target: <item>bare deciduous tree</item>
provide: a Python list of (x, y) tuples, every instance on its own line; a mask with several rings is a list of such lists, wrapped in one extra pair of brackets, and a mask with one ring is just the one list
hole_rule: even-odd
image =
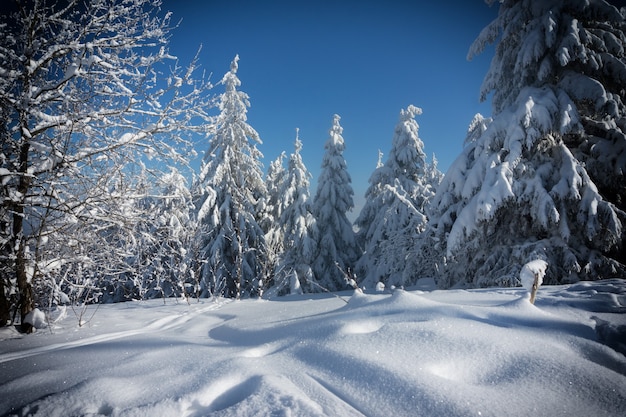
[(16, 0), (15, 11), (2, 17), (0, 25), (0, 109), (2, 113), (2, 149), (0, 155), (0, 183), (2, 187), (0, 210), (1, 277), (0, 318), (6, 323), (6, 296), (17, 292), (24, 331), (32, 330), (24, 320), (34, 307), (33, 286), (41, 277), (69, 270), (82, 274), (95, 266), (108, 269), (98, 274), (116, 274), (115, 266), (90, 262), (90, 256), (102, 257), (109, 250), (97, 243), (106, 243), (109, 249), (123, 252), (126, 243), (112, 239), (115, 232), (126, 231), (129, 241), (135, 216), (128, 212), (128, 200), (136, 196), (132, 165), (141, 160), (152, 159), (157, 167), (184, 161), (191, 139), (188, 135), (209, 125), (206, 110), (210, 107), (209, 84), (204, 77), (195, 80), (195, 60), (184, 69), (168, 51), (168, 37), (172, 29), (170, 15), (160, 13), (160, 0), (104, 0), (59, 2), (44, 0)]

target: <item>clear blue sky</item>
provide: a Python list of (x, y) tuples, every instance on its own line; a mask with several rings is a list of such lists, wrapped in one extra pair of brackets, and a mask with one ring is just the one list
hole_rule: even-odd
[(247, 121), (260, 133), (265, 167), (282, 151), (292, 153), (296, 127), (300, 128), (304, 161), (314, 177), (311, 192), (315, 193), (316, 182), (333, 114), (340, 114), (346, 145), (345, 156), (353, 183), (357, 215), (380, 149), (385, 154), (389, 151), (394, 127), (401, 109), (412, 103), (424, 110), (417, 118), (426, 153), (430, 156), (435, 153), (444, 173), (461, 151), (467, 127), (475, 113), (491, 114), (490, 103), (479, 103), (479, 90), (493, 54), (493, 48), (471, 62), (465, 60), (469, 46), (479, 33), (497, 14), (497, 6), (490, 8), (481, 0), (421, 1), (416, 0), (344, 1), (313, 0), (307, 1), (252, 1), (238, 0), (204, 1), (164, 0), (163, 9), (173, 11), (173, 20), (183, 19), (171, 38), (171, 52), (187, 63), (202, 43), (200, 62), (205, 70), (213, 73), (212, 82), (219, 82), (236, 53), (240, 56), (238, 75), (242, 82), (242, 88), (252, 99)]

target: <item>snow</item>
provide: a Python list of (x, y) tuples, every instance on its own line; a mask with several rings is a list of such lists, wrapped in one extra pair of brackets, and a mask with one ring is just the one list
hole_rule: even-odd
[(304, 416), (388, 416), (392, 415), (451, 416), (525, 416), (529, 415), (622, 416), (626, 410), (626, 280), (617, 279), (540, 288), (535, 305), (530, 304), (523, 288), (432, 291), (413, 290), (378, 293), (295, 295), (267, 300), (211, 301), (158, 300), (93, 306), (85, 313), (88, 323), (78, 328), (78, 318), (70, 312), (31, 336), (22, 336), (10, 328), (0, 330), (0, 415), (41, 416), (90, 415), (125, 416), (236, 416), (259, 415)]
[(37, 329), (43, 329), (47, 326), (46, 317), (44, 313), (40, 309), (35, 308), (35, 309), (29, 312), (26, 316), (24, 320), (26, 323), (30, 324)]
[(537, 281), (537, 287), (541, 286), (543, 282), (543, 278), (545, 274), (548, 265), (546, 261), (541, 259), (536, 259), (525, 264), (522, 268), (520, 272), (520, 280), (522, 285), (527, 291), (531, 291), (535, 283), (535, 278)]

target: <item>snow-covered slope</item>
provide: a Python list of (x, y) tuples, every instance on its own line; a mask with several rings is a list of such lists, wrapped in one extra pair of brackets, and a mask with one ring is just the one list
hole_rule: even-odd
[(390, 293), (342, 295), (344, 300), (330, 295), (302, 296), (232, 302), (197, 302), (153, 301), (100, 306), (89, 323), (79, 329), (75, 315), (70, 310), (51, 327), (24, 338), (6, 328), (0, 334), (0, 415), (37, 416), (101, 415), (114, 416), (319, 416), (531, 416), (626, 416), (626, 280), (615, 280), (540, 288), (535, 306), (530, 304), (523, 289), (496, 289), (461, 291), (397, 291)]

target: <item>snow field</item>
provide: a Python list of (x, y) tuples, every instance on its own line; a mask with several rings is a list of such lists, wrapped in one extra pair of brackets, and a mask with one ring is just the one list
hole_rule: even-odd
[(114, 416), (237, 416), (260, 415), (293, 416), (472, 416), (566, 415), (571, 416), (622, 416), (626, 410), (626, 358), (619, 342), (626, 340), (626, 284), (622, 279), (542, 288), (533, 307), (524, 289), (455, 290), (426, 292), (397, 290), (391, 293), (341, 295), (348, 303), (329, 295), (307, 295), (260, 300), (178, 303), (172, 300), (101, 305), (89, 325), (79, 328), (71, 313), (54, 325), (52, 331), (41, 329), (33, 336), (20, 338), (7, 329), (0, 332), (0, 415), (35, 416), (99, 415)]

